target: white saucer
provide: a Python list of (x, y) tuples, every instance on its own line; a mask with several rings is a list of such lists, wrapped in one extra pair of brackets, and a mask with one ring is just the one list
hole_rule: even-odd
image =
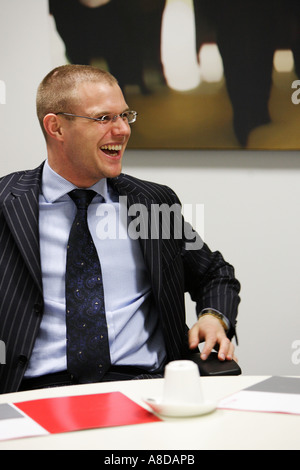
[(172, 417), (181, 417), (196, 416), (206, 414), (211, 412), (215, 410), (217, 406), (217, 403), (212, 401), (206, 401), (202, 403), (188, 404), (181, 404), (163, 403), (160, 399), (152, 398), (144, 398), (145, 403), (155, 412), (162, 415)]

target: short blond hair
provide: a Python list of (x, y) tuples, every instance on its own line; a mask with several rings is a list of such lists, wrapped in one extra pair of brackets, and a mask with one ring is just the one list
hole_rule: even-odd
[(46, 115), (50, 113), (67, 112), (72, 113), (72, 108), (76, 102), (77, 96), (77, 88), (80, 83), (87, 82), (103, 82), (111, 85), (118, 84), (117, 79), (107, 71), (99, 68), (87, 65), (77, 65), (71, 64), (57, 67), (47, 74), (38, 87), (36, 101), (36, 110), (40, 125), (45, 136), (46, 134), (43, 124), (43, 120)]

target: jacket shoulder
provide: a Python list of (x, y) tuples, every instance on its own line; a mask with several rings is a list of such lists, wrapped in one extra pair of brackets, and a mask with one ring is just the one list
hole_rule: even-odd
[(154, 202), (160, 204), (164, 203), (171, 204), (176, 203), (180, 203), (179, 199), (176, 194), (171, 188), (166, 185), (141, 179), (123, 173), (110, 181), (121, 194), (132, 194), (136, 196), (141, 196)]
[(12, 189), (22, 177), (23, 174), (25, 174), (25, 171), (17, 171), (19, 172), (14, 172), (1, 177), (0, 180), (0, 201), (4, 200), (7, 194), (10, 193)]
[(13, 172), (4, 176), (0, 177), (0, 201), (5, 200), (6, 196), (17, 188), (19, 192), (25, 191), (33, 187), (39, 186), (43, 164), (35, 169), (25, 170)]

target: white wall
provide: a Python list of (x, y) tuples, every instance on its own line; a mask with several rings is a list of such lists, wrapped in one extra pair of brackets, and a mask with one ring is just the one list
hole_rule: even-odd
[[(135, 151), (130, 150), (125, 159), (124, 170), (136, 176), (170, 185), (178, 194), (183, 204), (205, 204), (205, 240), (213, 250), (218, 249), (236, 267), (236, 274), (242, 285), (240, 312), (238, 326), (239, 345), (236, 351), (244, 374), (300, 375), (299, 355), (293, 345), (300, 347), (300, 299), (299, 278), (300, 254), (298, 246), (300, 227), (299, 213), (300, 193), (300, 156), (299, 152), (211, 151)], [(46, 0), (0, 0), (0, 79), (6, 83), (6, 104), (0, 104), (0, 175), (11, 171), (37, 166), (45, 157), (45, 146), (35, 115), (35, 94), (37, 85), (46, 73), (54, 66), (50, 50), (48, 9)], [(194, 308), (187, 298), (189, 323), (193, 322)]]
[(44, 153), (44, 144), (35, 112), (35, 97), (38, 84), (50, 69), (51, 65), (50, 51), (50, 36), (48, 32), (49, 21), (48, 16), (48, 0), (0, 0), (0, 80), (4, 81), (6, 86), (6, 104), (0, 104), (0, 116), (1, 174), (17, 169), (27, 168), (42, 160)]

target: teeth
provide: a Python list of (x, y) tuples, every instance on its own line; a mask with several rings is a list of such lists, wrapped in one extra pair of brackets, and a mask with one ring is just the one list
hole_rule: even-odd
[(105, 145), (100, 148), (104, 150), (109, 150), (120, 151), (122, 147), (121, 145)]

